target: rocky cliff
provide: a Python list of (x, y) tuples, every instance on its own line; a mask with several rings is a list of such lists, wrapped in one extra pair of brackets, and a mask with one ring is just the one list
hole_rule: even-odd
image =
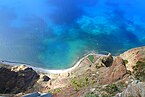
[(21, 96), (27, 93), (36, 92), (48, 93), (49, 91), (53, 96), (54, 97), (113, 97), (111, 96), (120, 97), (145, 97), (145, 89), (144, 85), (145, 83), (145, 47), (138, 47), (140, 48), (135, 48), (125, 52), (122, 54), (118, 56), (113, 56), (110, 54), (106, 55), (90, 54), (84, 57), (78, 65), (74, 68), (67, 72), (56, 74), (49, 73), (43, 72), (41, 71), (37, 72), (31, 68), (28, 67), (23, 65), (21, 66), (12, 66), (0, 65), (0, 93), (3, 94), (15, 94), (12, 96)]
[(38, 79), (39, 77), (39, 75), (31, 68), (24, 66), (18, 66), (14, 67), (10, 68), (12, 69), (8, 69), (4, 67), (0, 67), (0, 93), (3, 94), (7, 93), (14, 94), (18, 93), (23, 92), (32, 87)]

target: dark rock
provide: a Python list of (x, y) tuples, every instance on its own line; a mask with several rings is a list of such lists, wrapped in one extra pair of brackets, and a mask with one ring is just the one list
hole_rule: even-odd
[(110, 67), (111, 66), (113, 62), (113, 58), (111, 54), (110, 53), (106, 56), (102, 56), (95, 62), (96, 68), (105, 67)]
[(106, 58), (105, 56), (102, 60), (102, 61), (106, 67), (107, 67), (111, 66), (113, 62), (113, 58), (111, 54), (109, 53)]
[(2, 67), (0, 69), (0, 93), (4, 93), (2, 94), (9, 92), (11, 92), (13, 88), (14, 86), (15, 88), (16, 79), (15, 79), (18, 75), (16, 72), (12, 71), (9, 69)]
[(29, 88), (33, 86), (34, 83), (38, 80), (39, 76), (32, 68), (26, 67), (22, 70), (14, 71), (13, 71), (9, 69), (1, 67), (0, 70), (0, 93), (4, 94), (7, 93), (17, 93), (25, 91)]
[(43, 77), (43, 81), (49, 81), (50, 79), (48, 76), (44, 75)]

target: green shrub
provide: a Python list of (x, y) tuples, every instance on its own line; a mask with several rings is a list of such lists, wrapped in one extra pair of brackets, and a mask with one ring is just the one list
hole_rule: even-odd
[(121, 82), (117, 83), (117, 88), (118, 86), (119, 90), (121, 90), (127, 87), (128, 86), (124, 83), (126, 82)]
[(60, 93), (61, 91), (61, 89), (57, 88), (59, 89), (55, 89), (54, 92), (55, 93)]
[(80, 88), (88, 85), (89, 83), (89, 79), (86, 77), (82, 78), (72, 78), (71, 80), (71, 84), (74, 88), (74, 90), (78, 91), (79, 89)]
[(141, 81), (145, 81), (145, 61), (139, 61), (135, 64), (137, 65), (133, 67), (133, 73), (136, 79)]
[(118, 87), (114, 84), (109, 84), (111, 85), (106, 86), (105, 91), (110, 94), (115, 95), (118, 91), (119, 93), (119, 91)]
[(88, 93), (84, 96), (87, 97), (100, 97), (98, 95), (92, 92)]
[(102, 97), (113, 97), (109, 94), (103, 94)]
[(128, 62), (128, 60), (124, 60), (124, 63), (127, 64)]

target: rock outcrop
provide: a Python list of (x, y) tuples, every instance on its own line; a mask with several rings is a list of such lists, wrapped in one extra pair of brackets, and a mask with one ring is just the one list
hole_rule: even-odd
[(129, 87), (122, 92), (123, 93), (119, 93), (114, 97), (145, 97), (145, 82), (140, 82), (136, 81), (134, 82), (128, 86)]
[(112, 65), (113, 61), (113, 57), (110, 53), (106, 56), (101, 56), (95, 63), (95, 64), (97, 68), (102, 67), (108, 67)]
[(33, 69), (25, 66), (19, 66), (15, 67), (15, 70), (13, 67), (12, 70), (5, 68), (1, 67), (0, 70), (0, 92), (1, 94), (8, 93), (17, 93), (26, 91), (27, 89), (32, 87), (34, 83), (38, 80), (39, 76)]
[(114, 60), (112, 65), (110, 67), (102, 69), (100, 75), (99, 74), (100, 78), (99, 77), (100, 82), (99, 83), (103, 84), (110, 83), (114, 82), (122, 78), (123, 78), (123, 77), (127, 72), (125, 64), (122, 58), (118, 57), (116, 58), (114, 59), (116, 60)]

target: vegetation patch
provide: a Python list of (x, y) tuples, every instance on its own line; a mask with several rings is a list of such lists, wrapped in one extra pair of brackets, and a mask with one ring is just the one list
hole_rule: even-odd
[(114, 84), (110, 84), (106, 86), (105, 91), (113, 96), (117, 93), (119, 92), (119, 88)]
[(88, 58), (93, 64), (94, 62), (94, 56), (93, 55), (89, 55)]
[(124, 60), (125, 65), (128, 64), (128, 60)]
[(59, 88), (55, 89), (54, 88), (54, 93), (60, 93), (61, 91), (61, 89)]
[(98, 95), (92, 92), (88, 93), (84, 96), (87, 97), (100, 97)]
[(136, 79), (141, 81), (145, 81), (145, 61), (139, 61), (135, 64), (137, 65), (133, 67), (133, 73)]
[(113, 97), (109, 94), (103, 94), (102, 97)]
[(74, 88), (74, 90), (79, 91), (80, 88), (83, 87), (87, 86), (89, 83), (89, 81), (87, 77), (83, 78), (72, 78), (71, 80), (71, 84)]

